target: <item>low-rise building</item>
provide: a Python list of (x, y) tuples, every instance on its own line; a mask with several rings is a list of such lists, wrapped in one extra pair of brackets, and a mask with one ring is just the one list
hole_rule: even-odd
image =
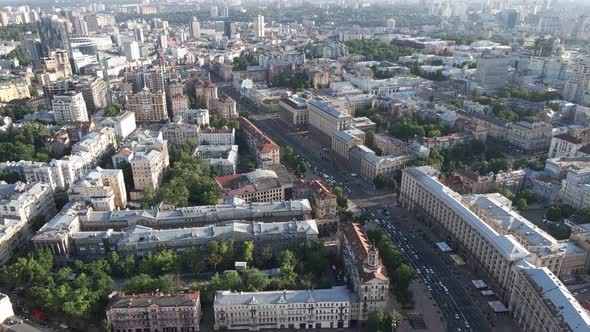
[(233, 175), (236, 171), (238, 159), (238, 145), (199, 145), (193, 150), (192, 155), (193, 157), (197, 156), (201, 156), (209, 165), (214, 167), (220, 171), (224, 175)]
[(115, 332), (132, 331), (147, 331), (151, 332), (162, 331), (182, 331), (191, 332), (200, 331), (201, 309), (200, 295), (198, 291), (193, 293), (175, 294), (165, 294), (157, 293), (128, 295), (123, 293), (118, 293), (113, 296), (107, 305), (106, 314), (111, 331)]
[(439, 137), (423, 137), (419, 139), (419, 143), (429, 149), (435, 148), (439, 150), (448, 149), (453, 147), (458, 144), (462, 144), (475, 139), (474, 135), (469, 132), (464, 132), (460, 133), (455, 133)]
[(60, 212), (39, 230), (32, 240), (34, 247), (39, 250), (50, 250), (55, 257), (61, 259), (75, 258), (92, 260), (106, 257), (110, 252), (116, 252), (123, 256), (131, 255), (140, 257), (161, 251), (166, 248), (180, 252), (190, 248), (204, 249), (211, 240), (220, 241), (230, 239), (240, 242), (253, 241), (256, 245), (255, 254), (261, 254), (266, 250), (280, 251), (286, 249), (295, 249), (302, 243), (317, 240), (319, 232), (315, 220), (311, 219), (311, 208), (307, 200), (285, 202), (193, 207), (170, 210), (161, 210), (157, 208), (149, 210), (94, 211), (90, 205), (81, 201), (68, 203)]
[(240, 123), (240, 128), (246, 136), (246, 142), (250, 150), (255, 152), (256, 162), (258, 167), (267, 167), (281, 164), (280, 163), (280, 147), (269, 137), (248, 119), (240, 116), (238, 119)]
[(351, 318), (351, 295), (346, 287), (341, 286), (328, 289), (271, 291), (263, 292), (245, 292), (217, 291), (213, 305), (215, 321), (214, 330), (245, 330), (255, 331), (267, 329), (271, 330), (290, 329), (300, 330), (330, 328), (348, 328)]

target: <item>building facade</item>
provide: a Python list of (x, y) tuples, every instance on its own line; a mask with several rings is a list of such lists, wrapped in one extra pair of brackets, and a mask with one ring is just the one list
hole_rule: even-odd
[(106, 311), (107, 320), (110, 326), (111, 331), (116, 332), (138, 331), (151, 332), (165, 331), (192, 332), (200, 331), (201, 309), (200, 295), (198, 291), (193, 293), (177, 294), (137, 294), (129, 295), (122, 293), (118, 293), (109, 301)]
[(68, 92), (62, 95), (54, 95), (51, 102), (52, 106), (52, 109), (55, 115), (55, 119), (67, 122), (89, 122), (89, 117), (85, 101), (82, 92)]
[(147, 88), (138, 93), (127, 97), (127, 109), (135, 114), (136, 121), (141, 122), (159, 122), (168, 120), (166, 101), (166, 94), (162, 91), (150, 92)]
[(301, 330), (331, 328), (348, 328), (351, 317), (351, 295), (346, 287), (341, 286), (328, 289), (306, 290), (293, 290), (258, 292), (244, 292), (236, 293), (229, 291), (217, 291), (214, 303), (215, 330), (248, 330), (248, 331), (292, 329)]

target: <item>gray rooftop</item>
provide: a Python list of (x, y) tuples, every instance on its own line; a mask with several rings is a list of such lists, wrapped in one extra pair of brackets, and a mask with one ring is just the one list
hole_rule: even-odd
[(265, 291), (267, 292), (242, 292), (220, 291), (216, 292), (214, 303), (215, 306), (248, 305), (273, 304), (286, 303), (299, 303), (303, 304), (308, 303), (345, 302), (352, 302), (352, 295), (345, 286), (339, 286), (328, 289), (304, 290)]
[(560, 316), (562, 316), (565, 322), (571, 329), (571, 331), (590, 331), (590, 317), (587, 312), (554, 274), (546, 268), (525, 268), (523, 270), (536, 284), (541, 290), (542, 296), (551, 303)]
[(511, 235), (501, 235), (492, 228), (461, 202), (461, 196), (444, 185), (429, 175), (434, 171), (431, 167), (427, 166), (407, 168), (405, 171), (423, 183), (431, 192), (442, 200), (483, 236), (504, 256), (510, 260), (517, 260), (525, 257), (530, 254), (527, 249), (523, 246)]
[(313, 100), (308, 103), (328, 114), (331, 116), (336, 118), (351, 117), (349, 114), (345, 113), (334, 108), (320, 101), (314, 100)]

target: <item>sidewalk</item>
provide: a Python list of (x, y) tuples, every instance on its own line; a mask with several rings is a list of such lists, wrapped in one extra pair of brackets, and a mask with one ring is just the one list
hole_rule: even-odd
[(406, 312), (401, 310), (400, 308), (395, 308), (400, 312), (402, 312), (404, 316), (414, 313), (420, 314), (426, 326), (426, 329), (417, 330), (411, 327), (406, 317), (395, 331), (398, 332), (419, 331), (446, 332), (446, 321), (441, 320), (442, 315), (438, 311), (440, 310), (431, 296), (427, 289), (416, 278), (412, 283), (410, 287), (414, 295), (415, 307), (414, 309)]

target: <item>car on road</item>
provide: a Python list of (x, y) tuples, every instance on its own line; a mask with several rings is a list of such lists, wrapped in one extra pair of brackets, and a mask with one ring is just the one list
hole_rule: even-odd
[(455, 319), (458, 319), (456, 320), (460, 319), (459, 314), (455, 314)]

